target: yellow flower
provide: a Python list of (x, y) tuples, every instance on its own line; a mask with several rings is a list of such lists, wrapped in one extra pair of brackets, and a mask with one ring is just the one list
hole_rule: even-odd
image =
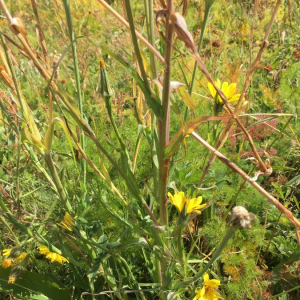
[(2, 263), (2, 266), (5, 268), (9, 267), (14, 262), (20, 262), (24, 260), (27, 254), (24, 252), (22, 252), (19, 256), (15, 258), (9, 257), (11, 254), (12, 249), (4, 249), (3, 252), (3, 256), (7, 257), (6, 258)]
[(184, 195), (184, 192), (179, 192), (178, 194), (176, 190), (175, 189), (175, 193), (173, 197), (171, 193), (168, 193), (169, 198), (172, 205), (176, 206), (180, 213), (183, 209), (184, 205), (186, 201), (186, 199)]
[(222, 298), (218, 292), (217, 290), (219, 285), (220, 285), (220, 281), (218, 280), (213, 279), (211, 280), (210, 281), (209, 276), (206, 272), (203, 277), (204, 279), (204, 285), (202, 289), (198, 290), (196, 288), (196, 291), (197, 295), (195, 296), (193, 300), (198, 300), (196, 299), (203, 300), (216, 300)]
[(11, 275), (13, 276), (9, 276), (8, 284), (13, 284), (14, 283), (16, 279), (15, 276)]
[[(229, 85), (228, 86), (228, 82), (223, 82), (221, 87), (221, 82), (218, 78), (215, 82), (215, 85), (222, 90), (228, 100), (228, 102), (233, 102), (238, 100), (240, 96), (240, 94), (235, 94), (236, 88), (236, 83), (232, 83)], [(215, 89), (211, 83), (209, 81), (208, 86), (208, 88), (212, 97), (215, 99), (217, 93)], [(219, 95), (218, 94), (217, 100), (217, 104), (223, 104), (223, 101)]]
[(7, 258), (3, 260), (5, 261), (2, 262), (2, 266), (5, 268), (7, 268), (11, 266), (13, 260), (11, 258)]
[(205, 207), (208, 204), (204, 204), (200, 205), (202, 201), (202, 197), (200, 196), (196, 198), (188, 199), (186, 200), (187, 212), (187, 214), (194, 213), (202, 214), (201, 213), (201, 209)]
[(64, 217), (64, 220), (57, 224), (60, 226), (70, 231), (74, 231), (73, 230), (71, 226), (71, 225), (75, 226), (75, 224), (72, 218), (68, 212), (67, 211)]
[(2, 254), (6, 257), (8, 257), (10, 254), (12, 249), (3, 249)]
[(46, 258), (50, 260), (52, 264), (55, 260), (56, 261), (61, 264), (63, 264), (65, 262), (69, 262), (68, 260), (59, 254), (55, 253), (50, 251), (48, 247), (41, 245), (43, 246), (38, 247), (40, 253), (46, 256)]
[(196, 198), (188, 199), (184, 196), (184, 192), (179, 192), (178, 194), (176, 190), (174, 196), (170, 193), (168, 193), (169, 198), (171, 203), (175, 206), (176, 206), (179, 212), (181, 212), (183, 209), (185, 204), (186, 204), (187, 212), (187, 214), (194, 213), (202, 214), (200, 210), (206, 206), (206, 204), (200, 205), (202, 201), (202, 197), (200, 196)]
[(27, 254), (28, 253), (22, 252), (19, 257), (15, 258), (14, 261), (15, 262), (20, 262), (24, 260)]

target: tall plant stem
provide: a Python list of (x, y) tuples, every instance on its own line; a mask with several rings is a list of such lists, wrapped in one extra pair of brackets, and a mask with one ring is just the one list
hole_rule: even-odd
[[(205, 3), (205, 13), (200, 37), (197, 49), (197, 50), (200, 54), (200, 51), (204, 35), (207, 26), (208, 20), (208, 19), (214, 0), (213, 1), (209, 0), (210, 1), (206, 0)], [(189, 94), (192, 95), (194, 85), (197, 69), (197, 61), (195, 61), (192, 77), (192, 79), (189, 88)]]
[(173, 0), (168, 0), (167, 5), (166, 31), (165, 54), (165, 59), (164, 78), (163, 82), (162, 105), (162, 119), (158, 120), (159, 136), (159, 180), (158, 193), (160, 205), (160, 218), (162, 227), (168, 223), (167, 216), (167, 204), (166, 197), (167, 185), (167, 181), (169, 165), (169, 159), (164, 159), (164, 152), (165, 148), (169, 141), (170, 110), (170, 91), (171, 69), (172, 47), (172, 42), (174, 30), (174, 26), (172, 18), (174, 11), (174, 5)]
[[(152, 122), (152, 148), (153, 172), (154, 192), (155, 198), (158, 198), (158, 188), (159, 174), (159, 170), (156, 158), (158, 151), (158, 146), (157, 125), (157, 119), (155, 115), (153, 113)], [(149, 32), (150, 34), (148, 38), (149, 39), (152, 46), (155, 47), (154, 25), (153, 4), (153, 0), (148, 0), (149, 8)], [(153, 77), (156, 78), (158, 77), (157, 59), (153, 52), (150, 52), (150, 63), (153, 73)]]
[[(174, 29), (174, 25), (172, 16), (174, 12), (174, 5), (173, 0), (168, 0), (167, 3), (166, 30), (165, 53), (165, 57), (164, 78), (163, 82), (162, 105), (162, 119), (158, 120), (159, 150), (158, 159), (159, 163), (159, 167), (158, 198), (160, 205), (160, 222), (162, 226), (166, 226), (168, 223), (167, 196), (166, 198), (167, 190), (167, 185), (169, 165), (169, 159), (164, 159), (164, 152), (165, 148), (169, 141), (170, 108), (170, 91), (171, 69), (172, 48), (172, 44)], [(161, 263), (162, 283), (162, 288), (166, 286), (165, 274), (167, 267), (166, 258), (162, 257)], [(164, 294), (162, 297), (164, 298)]]
[[(70, 7), (70, 0), (63, 0), (67, 21), (69, 31), (69, 35), (72, 47), (72, 52), (74, 67), (76, 83), (78, 98), (79, 109), (81, 117), (83, 118), (83, 103), (81, 87), (80, 82), (80, 76), (79, 72), (78, 59), (76, 47), (75, 38), (72, 21), (72, 17)], [(81, 162), (81, 166), (83, 174), (83, 183), (86, 190), (86, 161), (82, 157)], [(81, 146), (84, 151), (85, 151), (85, 137), (83, 131), (81, 131)]]

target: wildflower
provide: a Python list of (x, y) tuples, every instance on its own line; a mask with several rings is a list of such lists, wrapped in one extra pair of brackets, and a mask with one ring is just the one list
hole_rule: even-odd
[(10, 275), (12, 276), (9, 276), (8, 284), (13, 284), (15, 282), (16, 278), (14, 275)]
[(183, 209), (185, 204), (186, 204), (187, 214), (194, 213), (192, 212), (200, 214), (201, 212), (200, 210), (206, 206), (206, 204), (200, 205), (202, 201), (202, 197), (200, 196), (196, 198), (188, 199), (184, 196), (184, 192), (179, 192), (178, 194), (176, 190), (174, 196), (170, 193), (168, 193), (169, 198), (171, 203), (175, 206), (176, 206), (179, 212), (182, 212)]
[[(233, 102), (238, 100), (240, 96), (240, 94), (235, 94), (236, 88), (236, 83), (232, 83), (229, 85), (228, 86), (228, 82), (223, 82), (221, 87), (221, 82), (218, 78), (215, 82), (215, 85), (222, 90), (228, 100), (228, 102)], [(216, 104), (223, 104), (223, 100), (221, 98), (217, 93), (213, 85), (209, 82), (208, 84), (208, 88), (212, 97), (215, 99)]]
[(7, 258), (3, 260), (2, 265), (4, 268), (7, 268), (11, 266), (13, 260), (11, 258)]
[(6, 257), (8, 257), (10, 254), (12, 249), (3, 249), (2, 254)]
[(203, 277), (204, 279), (204, 285), (202, 289), (198, 290), (196, 288), (196, 291), (197, 295), (195, 296), (193, 300), (199, 299), (200, 300), (216, 300), (221, 298), (220, 294), (217, 291), (218, 286), (220, 285), (220, 281), (218, 280), (213, 279), (211, 280), (210, 281), (209, 276), (206, 272)]
[(24, 252), (22, 252), (19, 256), (18, 254), (20, 253), (19, 249), (13, 248), (15, 249), (4, 249), (3, 252), (3, 256), (7, 257), (6, 258), (2, 263), (2, 266), (5, 268), (7, 268), (12, 265), (13, 262), (22, 262), (25, 258), (27, 254)]
[(184, 192), (179, 192), (178, 194), (176, 190), (175, 189), (175, 193), (173, 197), (171, 193), (168, 193), (169, 198), (172, 205), (176, 206), (179, 211), (180, 212), (181, 212), (183, 208), (186, 201), (186, 199), (184, 195)]
[(69, 262), (66, 258), (57, 253), (51, 252), (48, 247), (41, 245), (43, 246), (38, 247), (40, 253), (46, 256), (46, 258), (50, 260), (52, 264), (55, 260), (56, 261), (61, 264), (63, 264), (65, 262)]
[(64, 217), (64, 220), (57, 224), (60, 226), (70, 231), (74, 231), (73, 230), (71, 226), (75, 226), (75, 224), (72, 218), (68, 212), (67, 211)]

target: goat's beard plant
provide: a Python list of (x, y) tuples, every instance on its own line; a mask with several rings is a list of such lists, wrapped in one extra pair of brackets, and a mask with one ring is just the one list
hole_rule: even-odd
[[(149, 43), (135, 29), (129, 0), (124, 0), (128, 23), (102, 0), (98, 0), (130, 29), (136, 65), (136, 69), (122, 58), (92, 39), (85, 37), (86, 41), (98, 47), (120, 63), (132, 76), (139, 90), (133, 109), (138, 125), (138, 136), (133, 158), (123, 133), (117, 122), (112, 102), (113, 92), (104, 60), (100, 61), (100, 87), (97, 92), (102, 97), (115, 141), (96, 135), (84, 112), (84, 102), (77, 56), (76, 44), (69, 1), (63, 0), (72, 52), (74, 75), (78, 101), (78, 109), (53, 78), (57, 70), (50, 67), (42, 26), (37, 27), (44, 55), (39, 54), (30, 45), (25, 26), (19, 18), (12, 18), (4, 2), (0, 0), (1, 5), (11, 29), (18, 41), (21, 53), (32, 62), (46, 83), (49, 91), (49, 123), (43, 135), (26, 100), (26, 91), (22, 92), (22, 83), (16, 75), (12, 62), (17, 60), (7, 48), (8, 41), (2, 37), (1, 58), (1, 80), (10, 94), (8, 103), (2, 98), (1, 107), (3, 116), (10, 122), (16, 136), (18, 159), (22, 150), (30, 159), (33, 165), (46, 178), (57, 197), (50, 206), (41, 223), (39, 218), (32, 218), (30, 225), (22, 221), (20, 215), (26, 213), (19, 198), (15, 199), (18, 211), (16, 215), (8, 209), (8, 203), (1, 198), (0, 204), (4, 214), (4, 226), (11, 231), (10, 226), (15, 226), (16, 232), (13, 238), (15, 245), (4, 252), (3, 267), (11, 267), (9, 283), (18, 283), (26, 288), (26, 276), (32, 276), (28, 270), (34, 269), (35, 263), (47, 258), (51, 263), (64, 265), (67, 274), (73, 273), (68, 286), (75, 286), (75, 292), (95, 299), (96, 295), (113, 295), (119, 299), (129, 299), (128, 294), (133, 292), (138, 300), (156, 296), (162, 299), (179, 299), (183, 297), (191, 299), (217, 299), (223, 297), (222, 292), (218, 290), (221, 278), (209, 279), (208, 271), (238, 227), (251, 228), (250, 221), (255, 218), (242, 208), (238, 213), (234, 210), (228, 231), (210, 260), (196, 260), (195, 267), (190, 259), (198, 256), (193, 253), (197, 240), (190, 249), (185, 246), (183, 240), (184, 231), (196, 216), (200, 216), (202, 211), (208, 207), (209, 199), (202, 199), (197, 190), (187, 191), (168, 191), (170, 162), (175, 163), (177, 154), (201, 123), (212, 121), (237, 119), (238, 111), (234, 111), (228, 103), (227, 94), (213, 81), (195, 47), (182, 15), (174, 11), (174, 0), (161, 1), (162, 9), (157, 14), (157, 22), (164, 46), (164, 58), (155, 48), (153, 8), (152, 0), (145, 2)], [(199, 67), (207, 79), (218, 103), (218, 112), (212, 116), (202, 116), (187, 121), (188, 106), (183, 113), (174, 98), (171, 78), (175, 35), (194, 56)], [(80, 189), (74, 191), (65, 183), (63, 170), (53, 160), (52, 144), (55, 137), (54, 133), (55, 125), (61, 125), (76, 161), (73, 147), (77, 150), (80, 167), (75, 163), (74, 173), (67, 176), (81, 179)], [(152, 167), (152, 182), (150, 202), (145, 189), (141, 188), (135, 170), (142, 135), (149, 144)], [(124, 229), (116, 240), (107, 237), (101, 226), (101, 213), (92, 214), (91, 199), (97, 199), (115, 222), (121, 223)], [(170, 117), (171, 111), (176, 113), (181, 122), (181, 129), (170, 139)], [(86, 163), (96, 175), (102, 187), (97, 189), (87, 182)], [(140, 49), (137, 37), (149, 48), (150, 65), (145, 67), (147, 59)], [(257, 155), (256, 146), (252, 143), (255, 158), (263, 175), (269, 170)], [(202, 30), (201, 43), (211, 7), (215, 1), (206, 0), (206, 15)], [(158, 59), (162, 62), (160, 66), (163, 73), (160, 88), (155, 79), (159, 77)], [(140, 246), (129, 256), (126, 249), (134, 245)], [(114, 204), (116, 200), (125, 213), (116, 212)], [(55, 285), (47, 292), (60, 294), (60, 290)], [(243, 96), (236, 93), (237, 107), (242, 103)], [(34, 0), (33, 5), (37, 22), (40, 25)], [(96, 147), (95, 153), (90, 154), (87, 147)], [(88, 211), (95, 219), (84, 219)], [(56, 69), (63, 60), (64, 56), (55, 65)], [(113, 166), (115, 174), (109, 171), (109, 166)], [(172, 205), (178, 209), (177, 215), (172, 209)], [(53, 100), (58, 110), (54, 110)], [(296, 222), (291, 215), (291, 222)], [(53, 118), (53, 114), (61, 116)], [(196, 75), (194, 71), (193, 82)]]

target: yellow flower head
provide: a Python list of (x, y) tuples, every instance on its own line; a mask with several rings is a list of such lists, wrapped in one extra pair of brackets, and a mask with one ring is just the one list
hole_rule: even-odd
[(188, 199), (187, 199), (182, 191), (178, 193), (176, 190), (174, 196), (170, 193), (168, 193), (169, 198), (171, 203), (175, 206), (176, 206), (179, 212), (182, 212), (183, 209), (185, 204), (186, 204), (187, 212), (187, 214), (194, 213), (192, 212), (196, 213), (201, 214), (201, 209), (205, 207), (206, 205), (207, 204), (200, 205), (202, 201), (202, 197), (200, 196), (196, 198)]
[(206, 272), (203, 277), (204, 279), (204, 285), (202, 289), (198, 290), (196, 288), (196, 291), (197, 295), (195, 296), (193, 300), (198, 300), (196, 299), (203, 300), (217, 300), (221, 298), (222, 298), (218, 292), (217, 291), (219, 284), (220, 286), (220, 281), (218, 280), (213, 279), (211, 280), (210, 281), (209, 276)]
[(8, 284), (13, 284), (14, 283), (16, 279), (15, 276), (11, 275), (13, 276), (9, 276)]
[(48, 247), (41, 245), (43, 246), (38, 247), (40, 253), (46, 256), (46, 258), (50, 260), (52, 264), (55, 260), (56, 261), (61, 264), (63, 264), (65, 262), (69, 262), (68, 260), (59, 254), (57, 253), (51, 252)]
[[(238, 100), (240, 96), (240, 94), (235, 94), (236, 88), (236, 83), (231, 83), (229, 86), (228, 82), (223, 82), (221, 86), (221, 82), (218, 78), (215, 82), (215, 85), (222, 90), (228, 100), (228, 102), (233, 102)], [(215, 99), (217, 93), (213, 85), (209, 82), (208, 84), (208, 88), (212, 97)], [(217, 102), (217, 104), (223, 104), (223, 101), (219, 95), (218, 95), (216, 100)]]
[(2, 265), (5, 269), (6, 268), (10, 267), (12, 263), (12, 259), (11, 258), (7, 258), (3, 260)]
[(75, 226), (75, 224), (72, 218), (68, 212), (67, 211), (64, 217), (64, 220), (57, 224), (60, 226), (70, 231), (74, 231), (73, 230), (71, 226)]
[(2, 253), (4, 255), (2, 256), (8, 257), (10, 254), (12, 249), (3, 249)]
[[(13, 249), (4, 249), (2, 252), (3, 256), (7, 257), (6, 258), (2, 263), (2, 266), (5, 268), (9, 267), (14, 262), (22, 262), (25, 258), (27, 254), (24, 252), (23, 252), (18, 256), (14, 258), (13, 257), (13, 253), (11, 253)], [(15, 251), (14, 254), (19, 253), (21, 253)]]

